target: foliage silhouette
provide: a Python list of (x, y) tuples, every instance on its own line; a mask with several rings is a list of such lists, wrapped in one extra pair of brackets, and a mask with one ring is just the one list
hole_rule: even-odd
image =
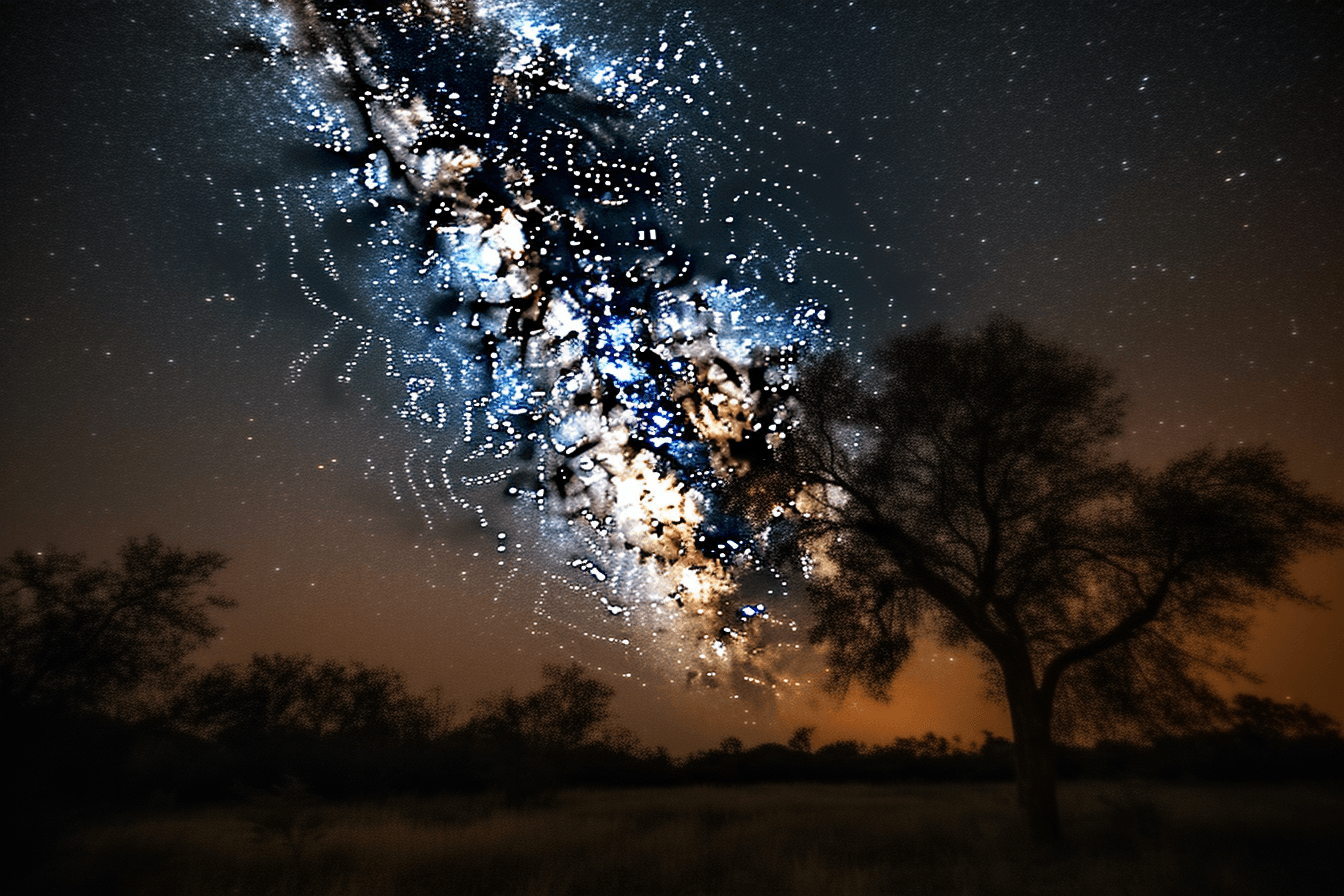
[(1308, 704), (1294, 704), (1248, 694), (1238, 694), (1232, 701), (1231, 730), (1233, 734), (1275, 740), (1289, 740), (1309, 738), (1337, 738), (1340, 733), (1340, 724), (1327, 714), (1316, 710)]
[(816, 730), (816, 726), (799, 726), (794, 730), (789, 739), (787, 744), (788, 748), (794, 750), (805, 753), (811, 753), (813, 748), (813, 736)]
[(8, 716), (20, 711), (98, 711), (114, 714), (135, 712), (135, 700), (150, 690), (168, 686), (187, 669), (186, 656), (220, 634), (210, 612), (234, 606), (234, 600), (201, 590), (227, 562), (222, 554), (206, 551), (193, 553), (165, 546), (156, 535), (129, 539), (119, 551), (119, 567), (88, 565), (83, 554), (17, 550), (0, 565), (0, 713)]
[(1049, 841), (1059, 836), (1054, 757), (1056, 737), (1079, 738), (1111, 731), (1149, 735), (1207, 724), (1225, 708), (1207, 676), (1250, 677), (1239, 655), (1253, 610), (1281, 600), (1312, 603), (1290, 579), (1291, 563), (1303, 552), (1340, 546), (1344, 506), (1288, 478), (1283, 457), (1271, 448), (1202, 449), (1176, 459), (1159, 471), (1147, 471), (1110, 456), (1123, 419), (1124, 399), (1113, 390), (1113, 377), (1094, 360), (1029, 333), (1020, 323), (1000, 318), (965, 336), (937, 328), (889, 339), (869, 376), (840, 354), (821, 359), (802, 380), (795, 395), (796, 423), (772, 458), (740, 481), (736, 503), (795, 551), (810, 578), (814, 642), (825, 646), (834, 690), (857, 686), (882, 699), (921, 636), (975, 651), (986, 663), (987, 679), (1010, 709), (1019, 795), (1033, 834)]
[(283, 784), (267, 791), (252, 794), (245, 809), (245, 817), (250, 824), (254, 839), (258, 842), (277, 841), (283, 845), (294, 867), (300, 865), (307, 850), (327, 834), (327, 820), (317, 808), (316, 802), (297, 779), (290, 777)]
[(592, 677), (582, 665), (574, 663), (567, 666), (548, 664), (543, 666), (544, 686), (519, 698), (510, 690), (481, 700), (466, 729), (477, 736), (506, 740), (520, 740), (553, 747), (572, 749), (610, 736), (620, 741), (624, 734), (602, 727), (611, 717), (610, 702), (615, 694), (614, 688)]
[(451, 714), (438, 701), (409, 693), (402, 673), (387, 666), (369, 666), (359, 662), (315, 661), (310, 655), (254, 654), (246, 665), (218, 664), (187, 679), (174, 701), (172, 717), (179, 724), (195, 733), (224, 739), (280, 734), (397, 740), (429, 737), (443, 729)]

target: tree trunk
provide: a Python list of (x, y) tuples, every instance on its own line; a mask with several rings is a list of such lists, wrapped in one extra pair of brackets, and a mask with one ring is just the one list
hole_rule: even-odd
[(1061, 831), (1058, 809), (1054, 749), (1050, 728), (1051, 707), (1036, 685), (1029, 661), (1023, 660), (1016, 662), (1000, 662), (1013, 730), (1013, 743), (1018, 800), (1026, 819), (1033, 840), (1050, 843), (1059, 842)]

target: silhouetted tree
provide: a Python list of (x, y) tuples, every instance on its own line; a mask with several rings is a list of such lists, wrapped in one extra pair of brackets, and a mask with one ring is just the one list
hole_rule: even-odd
[(174, 702), (172, 717), (183, 726), (199, 734), (227, 739), (260, 735), (293, 734), (400, 740), (433, 735), (446, 724), (449, 713), (433, 699), (409, 693), (402, 673), (387, 666), (369, 666), (359, 662), (316, 661), (310, 655), (254, 654), (246, 665), (219, 664), (195, 674), (185, 682)]
[(168, 547), (152, 534), (144, 539), (131, 539), (119, 550), (119, 567), (88, 565), (83, 554), (17, 550), (0, 567), (0, 712), (7, 716), (21, 709), (121, 711), (128, 700), (152, 686), (165, 685), (186, 669), (185, 657), (218, 635), (221, 628), (211, 619), (211, 611), (234, 606), (232, 599), (200, 591), (227, 561), (217, 552), (190, 552)]
[(1233, 698), (1231, 713), (1231, 729), (1234, 733), (1278, 740), (1309, 738), (1337, 738), (1341, 732), (1339, 722), (1329, 715), (1316, 710), (1308, 704), (1295, 704), (1242, 693)]
[(799, 752), (808, 753), (812, 753), (812, 739), (816, 730), (815, 726), (799, 726), (794, 730), (787, 743), (788, 748)]
[[(592, 677), (582, 665), (575, 663), (566, 666), (547, 664), (543, 667), (544, 686), (520, 698), (511, 691), (482, 699), (467, 726), (468, 730), (478, 735), (506, 739), (517, 739), (560, 748), (572, 748), (601, 739), (605, 724), (611, 716), (610, 703), (616, 692), (613, 687)], [(629, 740), (617, 731), (616, 740)]]
[(727, 736), (719, 743), (718, 752), (729, 755), (737, 755), (742, 753), (744, 749), (744, 745), (741, 739), (735, 736)]
[(810, 636), (828, 651), (832, 686), (841, 693), (853, 684), (882, 699), (921, 635), (977, 652), (987, 664), (988, 679), (1010, 709), (1019, 796), (1035, 836), (1058, 837), (1053, 738), (1128, 726), (1130, 731), (1172, 730), (1205, 719), (1223, 706), (1206, 675), (1247, 676), (1239, 651), (1253, 611), (1281, 599), (1310, 604), (1288, 573), (1299, 553), (1340, 546), (1344, 507), (1287, 477), (1283, 457), (1271, 448), (1200, 449), (1153, 473), (1114, 459), (1110, 452), (1120, 431), (1125, 399), (1113, 391), (1113, 377), (1093, 360), (1031, 334), (1019, 323), (998, 318), (970, 335), (954, 335), (940, 328), (894, 338), (884, 344), (869, 375), (838, 354), (818, 362), (796, 389), (797, 421), (769, 462), (742, 480), (739, 502), (774, 539), (794, 544), (805, 570), (816, 621)]

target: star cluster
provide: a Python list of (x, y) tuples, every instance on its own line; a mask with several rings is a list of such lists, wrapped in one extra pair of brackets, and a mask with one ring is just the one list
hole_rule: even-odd
[[(294, 3), (258, 8), (238, 46), (290, 70), (291, 125), (312, 148), (330, 155), (333, 170), (278, 189), (275, 204), (291, 224), (291, 273), (314, 304), (330, 312), (335, 324), (299, 367), (353, 331), (357, 341), (341, 377), (359, 377), (361, 362), (377, 356), (381, 375), (403, 385), (399, 416), (430, 434), (409, 458), (402, 483), (430, 517), (474, 512), (484, 528), (496, 523), (505, 496), (530, 507), (533, 524), (565, 553), (558, 564), (598, 585), (600, 610), (656, 638), (673, 667), (714, 680), (731, 665), (753, 682), (771, 679), (767, 605), (739, 594), (741, 574), (761, 567), (756, 534), (718, 499), (724, 483), (769, 451), (787, 427), (788, 394), (801, 357), (830, 343), (828, 309), (817, 297), (839, 298), (821, 277), (805, 275), (807, 255), (816, 248), (786, 186), (725, 194), (717, 171), (734, 168), (737, 137), (714, 133), (713, 110), (733, 92), (720, 63), (686, 15), (657, 32), (656, 46), (623, 59), (569, 42), (558, 25), (542, 25), (519, 5)], [(703, 219), (720, 219), (730, 238), (712, 249), (686, 244)], [(500, 528), (497, 549), (503, 555), (518, 538)]]

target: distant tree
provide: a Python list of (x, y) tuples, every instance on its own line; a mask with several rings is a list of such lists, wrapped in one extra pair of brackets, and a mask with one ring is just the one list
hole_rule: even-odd
[(794, 730), (787, 743), (788, 748), (799, 752), (808, 753), (812, 753), (812, 742), (813, 736), (816, 730), (815, 726), (800, 726)]
[(729, 755), (738, 755), (742, 753), (744, 749), (744, 745), (741, 739), (735, 736), (727, 736), (722, 740), (717, 748), (718, 752)]
[(170, 716), (179, 724), (201, 735), (226, 738), (282, 734), (303, 734), (317, 737), (354, 736), (391, 740), (428, 737), (445, 727), (451, 712), (433, 698), (410, 694), (402, 673), (387, 666), (371, 666), (358, 662), (316, 661), (310, 655), (254, 654), (246, 665), (218, 664), (189, 677), (177, 694)]
[(1125, 402), (1113, 389), (1113, 377), (1093, 360), (1031, 334), (1020, 323), (998, 318), (972, 334), (955, 335), (938, 327), (888, 340), (867, 375), (838, 354), (819, 361), (796, 387), (796, 422), (768, 463), (758, 465), (740, 483), (739, 503), (776, 542), (792, 544), (807, 576), (815, 622), (810, 638), (827, 650), (832, 687), (841, 692), (855, 685), (882, 699), (922, 635), (977, 652), (987, 665), (987, 678), (1010, 711), (1019, 795), (1034, 835), (1048, 840), (1059, 836), (1054, 763), (1054, 739), (1126, 728), (1131, 732), (1173, 730), (1204, 720), (1224, 706), (1206, 675), (1249, 676), (1239, 654), (1253, 611), (1281, 599), (1312, 604), (1288, 574), (1297, 555), (1340, 546), (1344, 507), (1288, 477), (1282, 455), (1266, 447), (1194, 451), (1153, 472), (1113, 459)]
[[(592, 677), (582, 665), (574, 663), (567, 666), (547, 663), (543, 668), (544, 686), (520, 698), (511, 691), (479, 700), (475, 712), (467, 724), (467, 730), (481, 736), (528, 741), (561, 748), (572, 748), (601, 741), (607, 731), (605, 725), (611, 716), (610, 703), (615, 694), (613, 687)], [(612, 734), (615, 741), (625, 742), (629, 740), (621, 731)]]
[(1236, 695), (1232, 702), (1230, 718), (1232, 732), (1266, 739), (1283, 740), (1306, 738), (1337, 738), (1340, 734), (1340, 725), (1337, 720), (1305, 703), (1297, 704), (1243, 693)]
[(167, 547), (153, 534), (144, 539), (129, 539), (119, 551), (119, 567), (88, 565), (83, 554), (16, 551), (0, 565), (0, 712), (9, 715), (21, 709), (123, 711), (129, 701), (153, 687), (166, 685), (185, 671), (187, 654), (218, 636), (220, 629), (210, 612), (235, 606), (231, 599), (202, 590), (227, 561), (217, 552), (190, 552)]

